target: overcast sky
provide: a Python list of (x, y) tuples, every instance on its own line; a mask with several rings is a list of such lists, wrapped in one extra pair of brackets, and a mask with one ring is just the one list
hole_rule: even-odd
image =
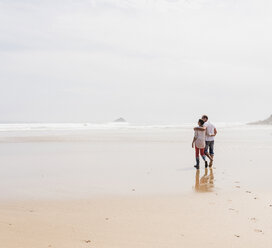
[(272, 32), (272, 0), (110, 0), (0, 0), (0, 121), (69, 122), (107, 122), (122, 116), (131, 122), (146, 123), (175, 123), (192, 122), (203, 113), (207, 113), (212, 120), (225, 122), (246, 121), (265, 118), (272, 113)]

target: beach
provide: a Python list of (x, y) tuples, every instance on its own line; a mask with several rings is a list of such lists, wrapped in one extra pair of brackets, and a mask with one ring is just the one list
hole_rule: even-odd
[(256, 126), (236, 125), (219, 127), (216, 139), (214, 167), (205, 170), (202, 160), (199, 172), (194, 169), (194, 151), (191, 147), (193, 133), (191, 127), (133, 127), (81, 129), (38, 129), (21, 130), (17, 128), (0, 131), (0, 157), (1, 161), (0, 186), (0, 245), (6, 248), (69, 247), (100, 247), (104, 248), (153, 247), (259, 247), (267, 248), (272, 244), (272, 191), (270, 157), (272, 149), (272, 126)]

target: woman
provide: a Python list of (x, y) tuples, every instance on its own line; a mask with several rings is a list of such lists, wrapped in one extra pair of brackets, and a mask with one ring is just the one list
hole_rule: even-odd
[[(196, 130), (195, 129), (195, 133), (192, 144), (192, 148), (196, 147), (195, 148), (196, 164), (194, 167), (197, 169), (199, 169), (199, 162), (200, 164), (199, 156), (199, 152), (205, 163), (205, 168), (209, 167), (208, 166), (208, 162), (206, 161), (205, 150), (205, 133), (207, 133), (202, 131)], [(198, 125), (199, 127), (203, 127), (204, 123), (205, 122), (201, 119), (198, 120)]]

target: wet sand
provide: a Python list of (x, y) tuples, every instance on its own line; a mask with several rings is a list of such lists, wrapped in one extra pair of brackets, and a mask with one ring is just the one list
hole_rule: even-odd
[(84, 133), (59, 133), (2, 134), (0, 138), (0, 154), (2, 163), (0, 181), (0, 239), (1, 247), (10, 248), (65, 247), (122, 247), (270, 247), (272, 243), (272, 207), (270, 154), (272, 146), (272, 128), (242, 128), (238, 129), (223, 129), (217, 138), (214, 168), (205, 170), (202, 166), (198, 172), (193, 167), (193, 151), (190, 147), (191, 135), (190, 130), (107, 131)]

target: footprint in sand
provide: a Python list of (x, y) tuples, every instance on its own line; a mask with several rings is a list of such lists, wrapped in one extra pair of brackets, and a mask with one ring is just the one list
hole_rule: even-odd
[(84, 240), (85, 243), (91, 243), (91, 240)]
[(250, 191), (246, 191), (246, 193), (253, 193)]
[(232, 208), (229, 208), (230, 211), (234, 211), (235, 213), (239, 213), (239, 211)]
[(253, 217), (249, 219), (252, 220), (250, 221), (257, 222), (257, 219), (254, 217)]
[(262, 233), (262, 230), (260, 229), (254, 229), (255, 232)]
[(235, 234), (234, 236), (238, 238), (240, 238), (240, 235)]

